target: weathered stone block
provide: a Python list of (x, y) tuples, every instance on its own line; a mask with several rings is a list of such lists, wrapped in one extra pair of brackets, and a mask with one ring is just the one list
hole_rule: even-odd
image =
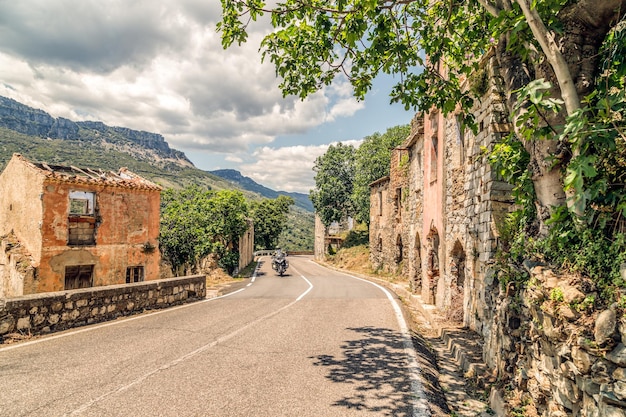
[(618, 365), (623, 368), (626, 367), (626, 346), (620, 342), (615, 349), (606, 355), (606, 359), (613, 363)]
[(572, 349), (571, 355), (573, 362), (582, 374), (588, 374), (594, 361), (591, 356), (585, 351), (580, 348), (581, 347), (574, 345)]
[(42, 314), (37, 314), (32, 318), (33, 326), (38, 326), (46, 321), (46, 316)]
[(13, 331), (15, 326), (15, 321), (13, 317), (14, 316), (8, 315), (1, 319), (0, 320), (0, 335), (8, 333)]
[(617, 319), (616, 314), (614, 310), (609, 309), (604, 311), (599, 314), (596, 320), (594, 331), (594, 339), (597, 344), (602, 345), (611, 340), (616, 330), (617, 324)]

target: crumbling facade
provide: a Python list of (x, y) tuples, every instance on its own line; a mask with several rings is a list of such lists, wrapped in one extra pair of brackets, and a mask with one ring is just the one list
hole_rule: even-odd
[(160, 253), (158, 247), (160, 198), (161, 187), (123, 168), (117, 173), (81, 168), (51, 165), (31, 162), (16, 153), (0, 176), (0, 234), (2, 241), (0, 256), (0, 296), (9, 297), (36, 293), (151, 280), (159, 278)]
[(451, 319), (469, 326), (488, 339), (490, 326), (485, 307), (493, 303), (493, 272), (490, 268), (497, 246), (499, 220), (508, 212), (512, 205), (509, 185), (499, 180), (486, 161), (483, 149), (488, 149), (510, 130), (494, 58), (486, 56), (483, 66), (487, 82), (483, 97), (473, 110), (478, 128), (476, 134), (462, 126), (460, 117), (454, 113), (444, 116), (436, 110), (416, 115), (411, 125), (411, 134), (404, 143), (393, 151), (390, 175), (371, 184), (370, 250), (372, 264), (377, 268), (400, 271), (408, 278), (412, 290), (421, 295), (423, 302), (435, 305)]

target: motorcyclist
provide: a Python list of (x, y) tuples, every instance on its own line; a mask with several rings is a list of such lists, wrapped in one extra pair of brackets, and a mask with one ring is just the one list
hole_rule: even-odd
[(286, 253), (279, 248), (277, 248), (274, 253), (272, 257), (272, 268), (280, 273), (281, 277), (289, 265), (286, 259)]
[(277, 262), (283, 259), (284, 259), (285, 255), (284, 252), (282, 252), (281, 248), (276, 248), (276, 249), (272, 257), (272, 267), (275, 271), (277, 268)]

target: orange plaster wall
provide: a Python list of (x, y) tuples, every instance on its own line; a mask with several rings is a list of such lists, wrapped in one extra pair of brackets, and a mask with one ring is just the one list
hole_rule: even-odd
[[(51, 182), (44, 185), (43, 206), (43, 225), (42, 232), (43, 244), (41, 264), (34, 282), (25, 283), (25, 294), (36, 292), (64, 290), (65, 265), (94, 264), (94, 286), (118, 284), (125, 283), (127, 266), (144, 266), (144, 280), (159, 279), (160, 254), (158, 248), (160, 191), (115, 187), (89, 186), (78, 184), (56, 183)], [(69, 191), (85, 191), (96, 192), (96, 214), (97, 218), (96, 245), (84, 246), (67, 246), (68, 234)], [(150, 243), (154, 247), (151, 251), (144, 248), (145, 243)]]

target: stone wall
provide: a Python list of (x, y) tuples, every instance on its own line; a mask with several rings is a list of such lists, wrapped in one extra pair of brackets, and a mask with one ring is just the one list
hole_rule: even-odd
[(206, 298), (206, 277), (202, 275), (192, 276), (121, 285), (28, 295), (3, 300), (4, 307), (0, 305), (0, 341), (9, 334), (16, 333), (36, 335), (109, 320), (151, 309), (158, 309)]
[(483, 97), (472, 111), (477, 125), (476, 133), (462, 127), (459, 119), (455, 115), (445, 119), (445, 236), (442, 243), (443, 248), (442, 261), (443, 293), (439, 289), (437, 304), (450, 318), (461, 322), (481, 334), (487, 340), (490, 336), (494, 293), (497, 293), (492, 276), (495, 272), (491, 270), (500, 234), (499, 229), (506, 214), (513, 206), (510, 185), (502, 181), (492, 169), (483, 150), (489, 149), (513, 128), (509, 125), (501, 79), (495, 58), (487, 55), (481, 66), (487, 81)]
[(593, 283), (589, 280), (573, 276), (557, 276), (552, 271), (541, 266), (529, 267), (530, 279), (526, 287), (516, 292), (513, 283), (502, 289), (498, 298), (493, 325), (494, 333), (485, 348), (485, 358), (491, 358), (492, 365), (503, 385), (501, 391), (508, 407), (507, 415), (547, 416), (626, 417), (626, 318), (617, 304), (603, 311), (594, 311), (591, 301), (595, 290)]
[(247, 221), (248, 226), (248, 230), (239, 238), (239, 261), (238, 266), (239, 270), (242, 270), (250, 264), (254, 259), (254, 224), (252, 220)]

